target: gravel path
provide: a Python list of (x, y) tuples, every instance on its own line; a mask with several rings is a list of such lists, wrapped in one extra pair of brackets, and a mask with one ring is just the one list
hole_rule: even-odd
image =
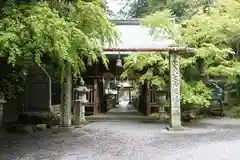
[(184, 132), (169, 132), (164, 129), (165, 125), (154, 123), (148, 123), (128, 121), (114, 122), (97, 122), (91, 123), (83, 128), (77, 129), (70, 132), (57, 133), (53, 133), (49, 131), (35, 134), (33, 135), (7, 135), (6, 138), (0, 139), (0, 160), (149, 160), (233, 160), (239, 160), (240, 154), (239, 150), (240, 142), (240, 121), (238, 120), (222, 119), (224, 120), (204, 120), (201, 124), (190, 127), (186, 127)]

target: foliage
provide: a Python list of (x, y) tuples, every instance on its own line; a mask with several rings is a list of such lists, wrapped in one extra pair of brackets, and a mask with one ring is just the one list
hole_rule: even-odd
[(240, 116), (240, 106), (235, 106), (231, 107), (229, 109), (229, 107), (224, 110), (224, 115), (228, 117), (235, 118), (239, 118)]
[(129, 17), (134, 18), (138, 18), (142, 16), (142, 14), (146, 13), (148, 10), (148, 0), (133, 0), (129, 1), (125, 0), (125, 4), (123, 8), (120, 10), (118, 14), (124, 17), (129, 18)]
[(107, 67), (108, 60), (105, 55), (98, 51), (102, 51), (102, 46), (107, 43), (114, 43), (118, 40), (118, 36), (116, 31), (112, 28), (114, 27), (108, 20), (106, 14), (105, 7), (101, 0), (79, 0), (75, 2), (77, 3), (68, 3), (60, 1), (55, 1), (50, 6), (58, 11), (59, 11), (60, 15), (65, 18), (65, 20), (72, 22), (77, 25), (75, 26), (82, 31), (88, 38), (90, 40), (93, 42), (92, 46), (97, 46), (97, 48), (87, 52), (81, 56), (80, 56), (83, 60), (83, 57), (88, 57), (88, 64), (92, 65), (91, 64), (98, 61), (98, 57), (100, 57), (105, 66)]
[[(140, 81), (143, 85), (144, 81), (149, 81), (151, 85), (152, 86), (156, 88), (158, 90), (167, 90), (169, 82), (168, 54), (164, 53), (152, 53), (146, 54), (148, 53), (144, 53), (142, 54), (136, 54), (129, 56), (125, 58), (126, 63), (124, 64), (124, 68), (125, 70), (121, 76), (123, 78), (130, 76), (139, 81)], [(184, 104), (194, 104), (198, 105), (202, 107), (208, 107), (210, 104), (211, 97), (211, 93), (210, 89), (206, 87), (207, 86), (201, 82), (203, 81), (188, 81), (187, 83), (183, 80), (181, 84), (181, 103)], [(186, 72), (186, 70), (182, 70), (182, 73)]]
[[(205, 7), (202, 9), (206, 10), (207, 8), (211, 6), (213, 0), (197, 0), (199, 1), (193, 0), (135, 0), (131, 2), (133, 3), (126, 3), (126, 5), (120, 12), (120, 14), (124, 15), (126, 17), (132, 17), (137, 18), (152, 14), (156, 12), (157, 11), (162, 11), (166, 9), (170, 10), (177, 19), (181, 21), (189, 18), (194, 15), (198, 12), (200, 6), (201, 6)], [(127, 11), (126, 7), (127, 8), (129, 9)]]
[(240, 27), (237, 25), (240, 21), (239, 16), (240, 3), (235, 0), (229, 1), (223, 0), (219, 0), (215, 7), (211, 8), (210, 12), (206, 13), (201, 12), (193, 17), (193, 18), (182, 23), (182, 35), (184, 42), (198, 49), (195, 59), (196, 60), (200, 59), (204, 61), (203, 68), (203, 75), (216, 77), (217, 76), (223, 77), (227, 77), (231, 82), (238, 79), (239, 73), (239, 63), (233, 59), (235, 53), (233, 47), (232, 49), (233, 44), (239, 41), (239, 31)]
[(131, 91), (131, 95), (133, 99), (138, 99), (138, 98), (140, 95), (140, 87), (139, 89), (140, 85), (136, 83), (133, 83), (133, 86)]
[(114, 16), (115, 14), (114, 13), (109, 6), (108, 2), (109, 1), (105, 0), (103, 2), (103, 7), (107, 13), (109, 17), (110, 16)]
[[(197, 53), (192, 58), (187, 55), (182, 56), (181, 61), (182, 88), (182, 98), (181, 96), (182, 103), (190, 103), (204, 106), (208, 106), (210, 103), (210, 90), (203, 84), (202, 80), (214, 78), (224, 78), (230, 83), (239, 82), (239, 62), (237, 61), (238, 57), (235, 56), (235, 47), (239, 42), (240, 33), (239, 28), (240, 18), (240, 2), (237, 0), (219, 0), (212, 6), (207, 11), (203, 9), (206, 6), (201, 6), (198, 10), (199, 12), (195, 15), (179, 24), (173, 25), (171, 22), (172, 13), (168, 10), (161, 12), (157, 12), (148, 16), (143, 20), (143, 24), (152, 28), (151, 34), (156, 38), (162, 38), (158, 28), (164, 28), (172, 39), (178, 44), (182, 45), (186, 44), (197, 49)], [(123, 77), (130, 75), (136, 75), (136, 79), (145, 80), (149, 81), (154, 84), (159, 88), (164, 88), (168, 83), (168, 79), (163, 76), (168, 76), (167, 67), (168, 62), (167, 59), (167, 55), (163, 54), (151, 54), (146, 54), (132, 55), (126, 59), (126, 63), (123, 67), (127, 70), (123, 73)], [(157, 79), (158, 83), (153, 83), (155, 79)], [(161, 65), (165, 63), (165, 68)]]
[(3, 93), (5, 97), (5, 100), (15, 99), (18, 94), (19, 93), (23, 91), (25, 75), (17, 70), (13, 70), (6, 76), (1, 78), (0, 81), (0, 89), (1, 93)]
[(66, 64), (71, 66), (74, 76), (80, 75), (85, 69), (86, 57), (88, 60), (88, 64), (97, 62), (99, 57), (103, 59), (104, 64), (107, 66), (107, 59), (102, 53), (102, 47), (104, 43), (113, 43), (117, 35), (111, 23), (109, 22), (99, 0), (89, 1), (78, 0), (69, 2), (54, 0), (50, 0), (48, 1), (42, 1), (34, 3), (27, 3), (15, 4), (12, 2), (7, 3), (0, 18), (0, 56), (6, 57), (13, 66), (23, 66), (27, 68), (34, 63), (45, 63), (44, 59), (50, 59), (50, 63), (57, 65), (62, 71), (64, 71)]
[(133, 54), (125, 58), (124, 71), (120, 77), (125, 78), (129, 76), (139, 81), (143, 84), (145, 80), (150, 81), (152, 85), (156, 86), (159, 90), (165, 88), (166, 88), (167, 84), (166, 82), (168, 79), (168, 77), (166, 73), (168, 72), (168, 66), (167, 55), (165, 54), (160, 54), (148, 53), (150, 54), (144, 53), (139, 53), (137, 54)]
[[(179, 24), (175, 24), (173, 18), (172, 14), (170, 10), (165, 10), (161, 12), (156, 12), (153, 14), (145, 17), (142, 21), (142, 23), (143, 25), (151, 28), (150, 34), (155, 38), (157, 39), (164, 38), (174, 40), (177, 44), (181, 43), (182, 39), (180, 31), (180, 26)], [(165, 35), (162, 30), (163, 28), (164, 32), (166, 32), (167, 37), (162, 37), (165, 36)], [(159, 29), (160, 27), (161, 29)], [(159, 23), (160, 22), (162, 23)]]
[(181, 86), (181, 100), (182, 104), (194, 104), (199, 105), (203, 107), (208, 107), (210, 104), (211, 97), (211, 93), (210, 89), (206, 87), (206, 86), (202, 81), (194, 82), (192, 81), (187, 83), (184, 81), (182, 81)]
[[(90, 58), (90, 62), (96, 62), (98, 56), (102, 56), (101, 51), (103, 43), (107, 40), (111, 41), (113, 31), (110, 24), (104, 15), (105, 12), (99, 7), (89, 2), (84, 2), (80, 0), (75, 3), (76, 5), (75, 10), (71, 12), (69, 17), (60, 16), (59, 11), (50, 8), (50, 6), (45, 2), (41, 2), (36, 4), (20, 5), (19, 6), (13, 5), (9, 6), (6, 8), (0, 23), (1, 32), (0, 47), (1, 54), (8, 57), (9, 62), (13, 64), (21, 62), (20, 63), (26, 64), (31, 63), (34, 57), (36, 63), (41, 63), (41, 58), (45, 56), (49, 57), (63, 69), (66, 62), (70, 64), (74, 72), (78, 74), (85, 69), (83, 59), (86, 57)], [(95, 26), (99, 26), (96, 31)]]

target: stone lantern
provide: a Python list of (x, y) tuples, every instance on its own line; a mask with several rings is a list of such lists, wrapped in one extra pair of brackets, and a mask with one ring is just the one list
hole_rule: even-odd
[(0, 126), (4, 125), (3, 124), (3, 107), (6, 102), (4, 99), (4, 94), (2, 93), (0, 93)]
[[(112, 86), (112, 90), (113, 88), (116, 92), (115, 96), (116, 104), (117, 106), (119, 103), (119, 91), (122, 86), (120, 82), (116, 80), (116, 79), (115, 77), (115, 81), (113, 85)], [(116, 107), (116, 106), (115, 105), (115, 107)]]
[(86, 119), (85, 118), (85, 106), (88, 102), (87, 98), (86, 97), (86, 96), (89, 91), (89, 90), (86, 86), (83, 80), (81, 80), (80, 84), (81, 85), (75, 88), (74, 87), (74, 91), (77, 95), (75, 100), (73, 101), (77, 102), (78, 106), (75, 106), (73, 115), (74, 117), (74, 125), (82, 125), (87, 123)]
[(156, 101), (159, 107), (158, 111), (159, 115), (159, 120), (164, 119), (165, 119), (165, 108), (167, 100), (166, 96), (166, 92), (162, 91), (156, 91), (157, 96), (156, 97)]

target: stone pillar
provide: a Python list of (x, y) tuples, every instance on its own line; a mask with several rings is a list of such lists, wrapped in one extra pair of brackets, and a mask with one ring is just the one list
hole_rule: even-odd
[(175, 130), (173, 131), (179, 130), (183, 130), (183, 128), (181, 124), (181, 117), (180, 98), (180, 82), (181, 78), (180, 75), (180, 57), (178, 53), (174, 52), (173, 53), (169, 53), (169, 60), (170, 78), (170, 126), (167, 127), (168, 130)]
[(3, 124), (3, 108), (4, 104), (6, 101), (4, 99), (0, 99), (0, 128)]

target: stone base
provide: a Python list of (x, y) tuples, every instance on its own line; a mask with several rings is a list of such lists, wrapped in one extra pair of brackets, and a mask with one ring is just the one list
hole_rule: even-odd
[(40, 124), (32, 126), (34, 132), (46, 130), (47, 128), (47, 124)]
[(81, 120), (80, 122), (72, 124), (75, 126), (84, 125), (88, 124), (88, 121), (86, 120)]
[(185, 128), (181, 126), (177, 127), (172, 127), (168, 126), (165, 128), (169, 131), (183, 131), (184, 129)]
[(76, 128), (74, 126), (66, 127), (59, 126), (55, 126), (51, 128), (52, 132), (52, 133), (57, 134), (64, 133), (68, 132), (67, 133), (71, 132)]
[(166, 120), (167, 118), (167, 114), (163, 112), (162, 113), (158, 113), (158, 120)]
[(76, 128), (80, 128), (84, 127), (84, 124), (80, 124), (82, 125), (73, 125), (75, 129)]
[(61, 125), (52, 127), (50, 128), (54, 129), (58, 128), (67, 129), (74, 129), (74, 126), (64, 126)]

